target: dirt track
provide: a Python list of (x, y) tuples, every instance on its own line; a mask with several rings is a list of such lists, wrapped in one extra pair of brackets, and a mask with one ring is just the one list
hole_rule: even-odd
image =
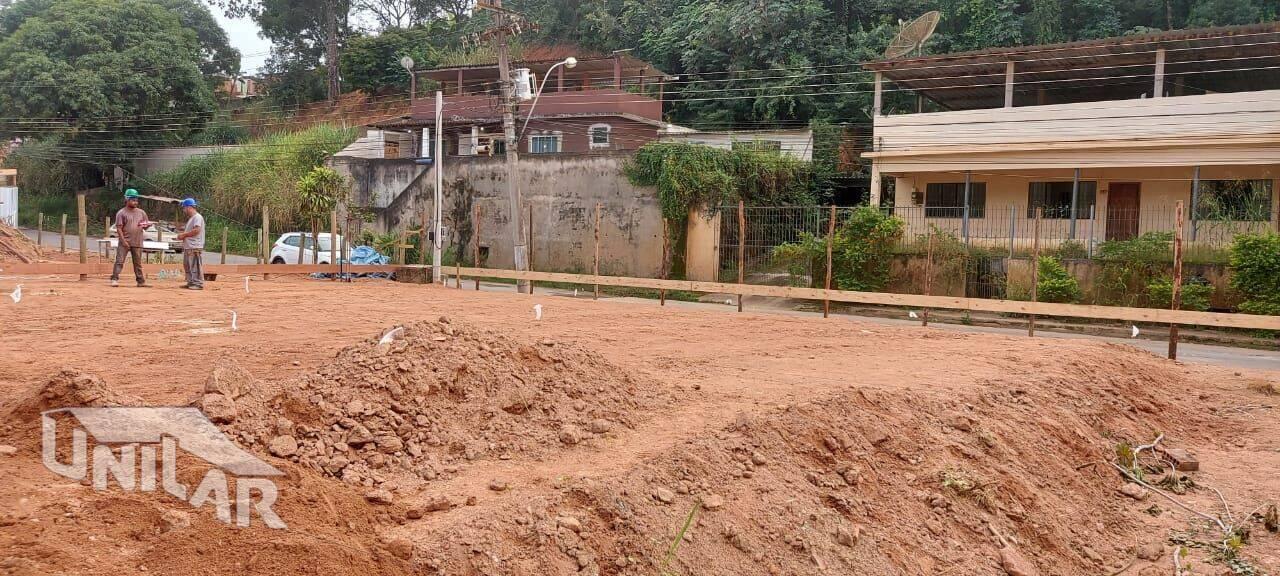
[[(358, 535), (308, 515), (304, 502), (286, 501), (290, 536), (266, 535), (280, 551), (268, 565), (281, 573), (308, 573), (314, 552), (334, 538), (360, 550), (331, 561), (334, 573), (361, 573), (373, 562), (386, 573), (690, 573), (789, 573), (998, 574), (997, 545), (986, 527), (1005, 533), (1046, 574), (1109, 573), (1135, 559), (1136, 550), (1188, 525), (1188, 516), (1154, 497), (1138, 504), (1113, 493), (1122, 482), (1104, 466), (1074, 467), (1110, 456), (1105, 434), (1140, 442), (1166, 431), (1169, 443), (1194, 450), (1204, 465), (1196, 482), (1221, 489), (1239, 515), (1280, 493), (1280, 425), (1274, 400), (1246, 390), (1249, 382), (1280, 381), (1280, 375), (1177, 365), (1122, 346), (1063, 340), (1031, 340), (831, 320), (665, 309), (654, 304), (626, 304), (371, 282), (348, 284), (290, 278), (251, 281), (223, 278), (201, 294), (180, 290), (172, 280), (148, 289), (108, 288), (103, 281), (23, 280), (23, 301), (0, 303), (0, 410), (28, 396), (64, 366), (92, 372), (118, 391), (157, 405), (184, 405), (196, 397), (217, 361), (230, 357), (260, 380), (281, 384), (311, 373), (345, 347), (379, 335), (390, 326), (448, 316), (454, 323), (505, 333), (518, 342), (565, 341), (597, 353), (672, 398), (670, 408), (636, 415), (637, 424), (550, 454), (476, 460), (425, 486), (406, 486), (393, 509), (365, 509), (360, 490), (296, 470), (297, 492), (335, 504), (370, 525)], [(90, 514), (73, 513), (75, 528), (47, 524), (67, 512), (55, 505), (73, 492), (80, 502), (102, 503), (107, 496), (59, 483), (19, 441), (20, 454), (0, 459), (6, 479), (0, 497), (14, 503), (0, 524), (0, 568), (19, 573), (104, 572), (151, 564), (154, 569), (234, 573), (244, 566), (156, 552), (175, 543), (172, 534), (133, 534)], [(967, 501), (942, 489), (938, 472), (964, 469), (990, 484), (995, 504)], [(1280, 539), (1258, 526), (1243, 555), (1268, 572), (1280, 571)], [(728, 505), (703, 514), (673, 560), (663, 558), (693, 502), (720, 495)], [(406, 522), (399, 507), (439, 496), (476, 503)], [(224, 554), (253, 541), (253, 529), (232, 538), (184, 545)], [(1155, 561), (1137, 560), (1125, 574), (1170, 574), (1170, 547)], [(99, 533), (119, 555), (87, 557), (76, 539)], [(1184, 497), (1201, 510), (1216, 510), (1213, 493), (1201, 489)], [(557, 520), (576, 508), (584, 529), (567, 531)], [(599, 514), (604, 502), (626, 502), (631, 515)], [(653, 504), (655, 486), (676, 493), (674, 505)], [(194, 523), (204, 538), (228, 528), (204, 520)], [(157, 499), (123, 494), (116, 501), (155, 507)], [(496, 478), (511, 484), (503, 493), (487, 489)], [(230, 310), (237, 313), (238, 332), (229, 331)], [(535, 322), (533, 304), (543, 304), (543, 320)], [(11, 436), (32, 423), (10, 422)], [(1143, 512), (1154, 503), (1164, 510), (1155, 516)], [(1197, 563), (1197, 574), (1222, 569)], [(748, 463), (757, 451), (768, 465)], [(938, 493), (955, 501), (934, 506)], [(28, 529), (45, 522), (38, 538)]]

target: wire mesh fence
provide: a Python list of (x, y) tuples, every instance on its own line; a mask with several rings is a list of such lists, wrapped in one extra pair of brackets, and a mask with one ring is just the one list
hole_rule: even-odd
[[(724, 206), (717, 209), (719, 278), (724, 281), (738, 281), (740, 252), (744, 282), (754, 284), (824, 287), (826, 277), (826, 254), (828, 230), (836, 228), (832, 288), (963, 297), (1030, 299), (1033, 280), (1039, 273), (1032, 265), (1032, 254), (1050, 257), (1068, 273), (1083, 278), (1077, 301), (1133, 305), (1140, 299), (1105, 296), (1102, 292), (1120, 290), (1116, 280), (1107, 277), (1107, 264), (1138, 257), (1149, 259), (1152, 270), (1171, 265), (1176, 216), (1174, 206), (1112, 207), (1099, 211), (1095, 206), (1065, 207), (1031, 207), (1015, 204), (1000, 206), (962, 207), (889, 207), (858, 216), (860, 208), (819, 206), (753, 207)], [(1226, 264), (1236, 236), (1277, 230), (1274, 216), (1203, 211), (1184, 217), (1184, 259), (1191, 264), (1211, 266)], [(1143, 292), (1146, 285), (1126, 288), (1131, 292)], [(1147, 252), (1135, 257), (1136, 245)]]

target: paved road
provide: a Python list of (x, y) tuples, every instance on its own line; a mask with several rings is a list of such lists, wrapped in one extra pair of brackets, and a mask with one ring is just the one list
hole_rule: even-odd
[[(60, 235), (56, 232), (45, 231), (42, 240), (42, 246), (57, 249), (60, 245)], [(252, 257), (231, 254), (227, 254), (227, 264), (254, 264), (258, 261)], [(220, 252), (205, 251), (202, 258), (205, 264), (220, 264)], [(68, 234), (66, 242), (68, 252), (72, 253), (79, 250), (79, 240), (78, 235)], [(89, 250), (94, 253), (100, 250), (97, 238), (90, 236), (89, 241)], [(37, 232), (33, 229), (22, 228), (22, 232), (34, 242), (37, 237)]]
[[(1184, 362), (1209, 364), (1241, 369), (1276, 371), (1280, 373), (1280, 351), (1271, 351), (1182, 342), (1178, 346), (1179, 360)], [(1037, 329), (1037, 337), (1056, 339), (1085, 339), (1125, 344), (1164, 357), (1168, 350), (1168, 340), (1129, 339), (1060, 332), (1053, 332)], [(749, 297), (744, 302), (747, 311), (775, 313), (793, 316), (821, 318), (821, 313), (787, 308), (786, 301), (781, 299), (762, 299), (768, 302)], [(944, 330), (974, 333), (985, 333), (1026, 337), (1025, 329), (935, 323), (929, 327)], [(689, 302), (668, 300), (668, 306), (729, 312), (736, 312), (736, 306), (721, 303)], [(839, 315), (869, 323), (898, 326), (919, 326), (919, 320), (844, 315)], [(574, 298), (574, 290), (538, 288), (537, 294)], [(514, 292), (514, 285), (482, 282), (480, 287), (484, 290)], [(610, 298), (614, 301), (628, 301), (655, 307), (657, 302), (650, 298)], [(578, 298), (591, 298), (590, 286), (578, 290)], [(464, 282), (464, 287), (471, 290), (473, 282)]]

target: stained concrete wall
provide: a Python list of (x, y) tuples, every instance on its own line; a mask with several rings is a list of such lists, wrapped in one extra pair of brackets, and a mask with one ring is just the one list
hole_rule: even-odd
[[(622, 153), (521, 155), (520, 170), (524, 205), (520, 208), (522, 219), (532, 215), (531, 259), (535, 270), (590, 272), (593, 266), (595, 205), (601, 203), (601, 273), (656, 278), (661, 272), (662, 244), (662, 219), (656, 189), (632, 186), (621, 171), (630, 154)], [(486, 258), (484, 265), (496, 268), (513, 268), (511, 218), (504, 158), (450, 156), (444, 161), (444, 225), (447, 229), (445, 245), (457, 252), (461, 246), (465, 262), (472, 263), (476, 245), (475, 228), (479, 227), (479, 245)], [(333, 159), (335, 168), (349, 175), (356, 206), (370, 207), (377, 216), (375, 226), (379, 232), (418, 228), (425, 214), (433, 214), (435, 169), (415, 165), (411, 160)], [(478, 222), (473, 219), (477, 206), (481, 212)]]

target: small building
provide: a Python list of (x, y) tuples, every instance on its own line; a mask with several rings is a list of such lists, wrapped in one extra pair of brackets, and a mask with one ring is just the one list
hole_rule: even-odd
[(18, 226), (18, 186), (17, 169), (0, 169), (0, 221), (12, 226)]
[[(566, 45), (520, 47), (513, 56), (513, 68), (529, 68), (535, 89), (546, 86), (537, 101), (520, 101), (516, 115), (520, 154), (594, 153), (633, 150), (659, 137), (660, 131), (670, 126), (662, 121), (664, 85), (669, 76), (652, 65), (622, 52), (604, 54)], [(505, 152), (499, 73), (496, 58), (481, 51), (465, 64), (416, 72), (419, 80), (433, 80), (444, 93), (445, 155), (498, 155)], [(407, 115), (374, 123), (370, 128), (384, 132), (375, 138), (387, 143), (384, 158), (431, 156), (430, 135), (435, 126), (435, 97), (419, 94)], [(574, 68), (555, 66), (571, 56), (578, 60)]]
[(237, 100), (250, 99), (260, 95), (259, 80), (251, 76), (224, 77), (218, 87), (218, 92), (224, 97)]
[(662, 131), (661, 140), (667, 142), (679, 142), (709, 146), (722, 149), (736, 149), (746, 147), (776, 151), (803, 161), (811, 161), (813, 152), (813, 132), (810, 128), (796, 129), (748, 130), (736, 131), (704, 131), (678, 127), (673, 127)]
[(933, 225), (968, 239), (986, 240), (1015, 249), (1029, 245), (1037, 211), (1056, 237), (1092, 246), (1093, 242), (1130, 239), (1149, 231), (1173, 231), (1175, 203), (1184, 203), (1187, 240), (1226, 243), (1237, 233), (1277, 230), (1280, 180), (1280, 22), (1257, 25), (1176, 31), (1040, 46), (1027, 46), (885, 60), (867, 65), (875, 74), (874, 149), (862, 155), (872, 161), (872, 203), (888, 206), (908, 220), (909, 234), (923, 232)]

